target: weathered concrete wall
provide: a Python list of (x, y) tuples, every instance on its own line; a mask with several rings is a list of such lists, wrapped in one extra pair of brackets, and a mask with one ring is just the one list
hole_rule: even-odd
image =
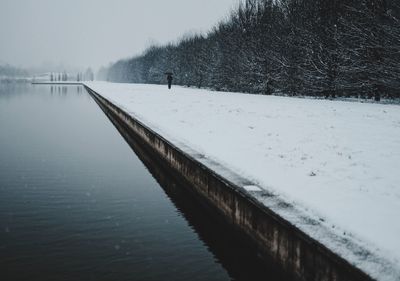
[(88, 91), (105, 112), (125, 125), (128, 130), (139, 140), (162, 159), (165, 165), (178, 172), (187, 182), (191, 183), (191, 188), (204, 200), (215, 207), (222, 216), (250, 238), (268, 260), (272, 260), (284, 270), (292, 275), (295, 279), (311, 281), (332, 281), (341, 280), (345, 281), (366, 280), (372, 280), (370, 277), (335, 254), (317, 241), (311, 238), (247, 194), (238, 186), (217, 174), (169, 142), (146, 126), (123, 111), (87, 87)]

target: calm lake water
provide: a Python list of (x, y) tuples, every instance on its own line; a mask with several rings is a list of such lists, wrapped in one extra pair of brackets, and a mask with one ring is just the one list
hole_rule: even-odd
[(284, 280), (272, 268), (265, 265), (249, 247), (226, 226), (217, 220), (191, 197), (179, 183), (163, 171), (142, 162), (85, 90), (79, 86), (0, 85), (0, 280), (235, 280)]

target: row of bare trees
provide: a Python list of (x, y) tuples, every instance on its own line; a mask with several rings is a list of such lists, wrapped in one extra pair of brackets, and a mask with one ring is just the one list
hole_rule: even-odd
[(151, 47), (141, 56), (119, 61), (100, 72), (99, 76), (110, 81), (148, 83), (165, 83), (164, 73), (171, 70), (175, 75), (174, 82), (182, 85), (213, 88), (220, 90), (267, 94), (304, 95), (332, 97), (344, 96), (349, 97), (382, 98), (400, 98), (400, 8), (397, 0), (251, 0), (247, 0), (232, 13), (228, 20), (222, 22), (206, 35), (195, 35), (187, 36), (178, 43)]
[(50, 73), (50, 81), (68, 81), (68, 75), (65, 71), (61, 73)]

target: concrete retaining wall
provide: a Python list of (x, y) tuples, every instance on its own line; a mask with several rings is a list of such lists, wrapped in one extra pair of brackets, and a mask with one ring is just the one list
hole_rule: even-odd
[(335, 254), (317, 241), (311, 238), (247, 194), (238, 186), (219, 175), (153, 131), (144, 124), (136, 120), (101, 96), (87, 87), (89, 93), (107, 114), (120, 121), (139, 141), (145, 145), (167, 165), (181, 175), (187, 182), (191, 183), (191, 188), (205, 201), (210, 204), (227, 220), (248, 236), (257, 246), (266, 259), (271, 260), (297, 280), (318, 281), (332, 281), (341, 280), (345, 281), (366, 280), (373, 280), (366, 274)]

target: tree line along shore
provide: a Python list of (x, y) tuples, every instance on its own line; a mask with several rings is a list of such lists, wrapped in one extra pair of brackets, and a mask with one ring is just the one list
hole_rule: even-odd
[(178, 42), (160, 46), (151, 46), (141, 55), (119, 61), (99, 70), (98, 77), (107, 81), (160, 84), (166, 82), (164, 72), (169, 71), (174, 72), (174, 83), (181, 85), (212, 88), (217, 90), (266, 94), (302, 95), (331, 98), (342, 97), (369, 98), (379, 101), (381, 98), (396, 99), (400, 97), (400, 14), (400, 6), (397, 0), (284, 0), (280, 1), (268, 0), (247, 0), (234, 10), (226, 20), (221, 22), (206, 34), (195, 34), (186, 36)]

